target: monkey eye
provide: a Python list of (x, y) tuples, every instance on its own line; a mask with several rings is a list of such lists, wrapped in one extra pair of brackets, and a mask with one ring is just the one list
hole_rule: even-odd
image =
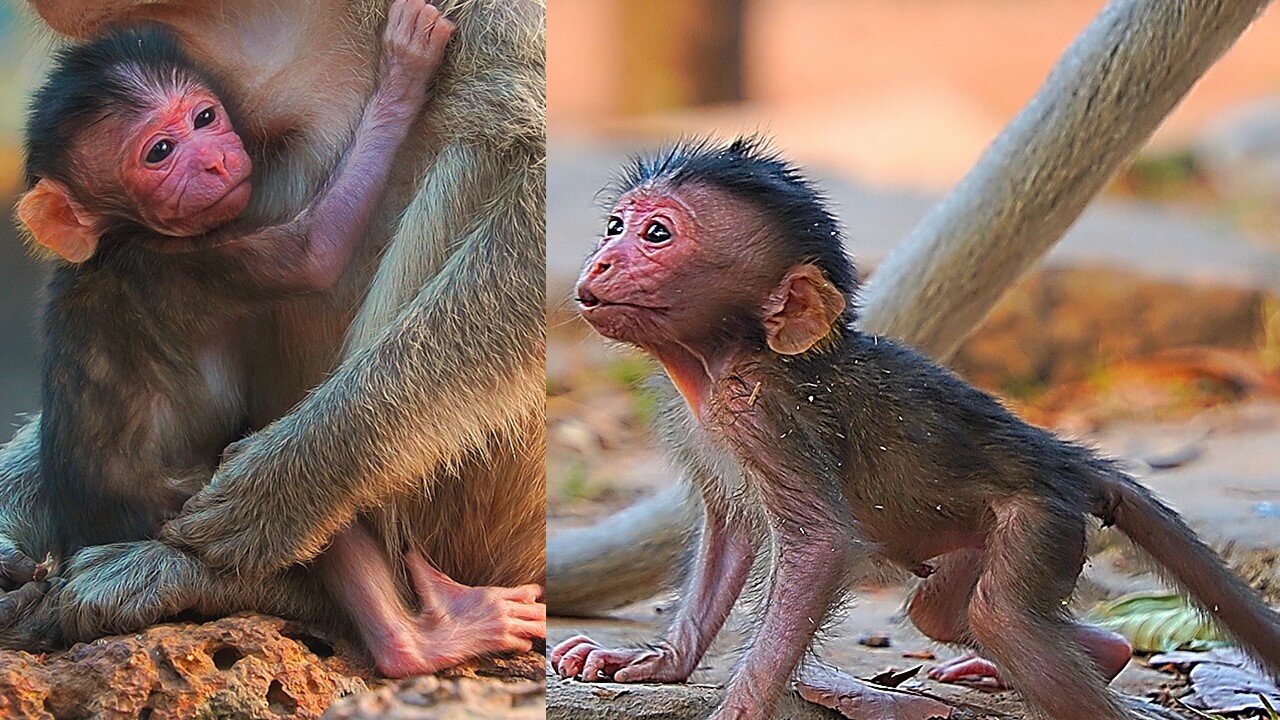
[(171, 140), (165, 139), (157, 142), (151, 147), (145, 158), (145, 161), (152, 164), (160, 162), (166, 158), (173, 152), (175, 145)]
[(607, 221), (606, 230), (606, 236), (615, 236), (621, 234), (625, 228), (622, 220), (619, 216), (610, 216)]
[(646, 241), (653, 244), (661, 244), (671, 239), (672, 235), (670, 231), (665, 225), (660, 222), (653, 222), (646, 230), (643, 236)]
[(207, 126), (213, 123), (216, 118), (216, 114), (214, 109), (211, 107), (200, 112), (194, 119), (194, 128), (199, 129)]

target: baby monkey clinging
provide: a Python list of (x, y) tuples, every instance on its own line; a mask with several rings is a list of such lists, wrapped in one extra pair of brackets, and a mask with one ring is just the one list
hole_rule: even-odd
[(876, 559), (898, 564), (925, 578), (910, 604), (910, 618), (929, 637), (983, 651), (1036, 711), (1057, 720), (1130, 718), (1136, 713), (1105, 687), (1130, 657), (1120, 637), (1073, 621), (1065, 608), (1082, 567), (1089, 515), (1116, 526), (1154, 557), (1188, 593), (1272, 671), (1280, 671), (1280, 619), (1163, 503), (1108, 460), (1017, 418), (996, 401), (922, 355), (854, 328), (855, 271), (843, 251), (839, 225), (802, 172), (749, 138), (723, 146), (692, 142), (632, 166), (598, 248), (586, 263), (577, 287), (582, 315), (603, 335), (642, 347), (660, 362), (691, 410), (693, 421), (666, 428), (706, 505), (700, 553), (682, 608), (663, 640), (641, 648), (607, 649), (580, 635), (559, 645), (551, 656), (560, 675), (631, 682), (685, 680), (696, 666), (743, 588), (756, 552), (769, 546), (771, 574), (756, 636), (739, 665), (715, 718), (767, 718), (793, 672), (801, 694), (859, 720), (947, 715), (947, 709), (931, 699), (876, 690), (838, 671), (804, 660), (814, 634), (861, 565)]
[[(291, 220), (268, 225), (250, 209), (252, 164), (232, 121), (256, 120), (229, 114), (216, 80), (185, 52), (176, 34), (159, 26), (120, 28), (59, 52), (47, 81), (33, 99), (27, 130), (27, 191), (17, 209), (35, 241), (61, 256), (51, 276), (44, 322), (43, 412), (39, 426), (42, 488), (70, 583), (84, 547), (155, 538), (188, 498), (208, 483), (227, 446), (283, 413), (267, 384), (296, 381), (255, 369), (270, 354), (336, 331), (324, 321), (340, 313), (313, 311), (320, 302), (341, 307), (352, 299), (342, 277), (361, 254), (397, 160), (420, 120), (455, 25), (426, 0), (390, 0), (373, 88), (343, 155), (325, 184)], [(396, 548), (390, 559), (361, 518), (337, 534), (312, 569), (353, 623), (382, 674), (396, 677), (440, 671), (474, 656), (528, 649), (546, 634), (539, 587), (470, 588), (435, 570), (418, 548)], [(61, 613), (54, 595), (35, 614), (52, 609), (61, 624), (45, 642), (83, 637), (76, 613)], [(251, 609), (279, 614), (298, 612), (278, 595), (254, 592)], [(167, 614), (201, 608), (198, 594), (170, 593), (160, 609)], [(411, 609), (399, 592), (392, 562), (403, 561), (419, 606)], [(305, 379), (308, 367), (270, 357), (267, 367), (289, 367)], [(249, 146), (257, 158), (276, 162), (274, 148)], [(329, 604), (317, 597), (311, 616), (322, 616)], [(261, 506), (258, 515), (294, 510)]]

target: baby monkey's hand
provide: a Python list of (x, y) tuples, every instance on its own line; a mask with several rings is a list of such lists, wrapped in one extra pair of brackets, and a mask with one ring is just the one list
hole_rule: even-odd
[(419, 105), (424, 101), (427, 86), (442, 62), (445, 47), (455, 28), (454, 24), (443, 16), (439, 9), (425, 0), (393, 0), (389, 13), (383, 41), (383, 51), (380, 66), (380, 80), (382, 84), (403, 93), (406, 101)]

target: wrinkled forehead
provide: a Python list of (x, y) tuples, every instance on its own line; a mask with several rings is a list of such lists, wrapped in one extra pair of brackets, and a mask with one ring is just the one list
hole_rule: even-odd
[(713, 232), (716, 236), (728, 239), (740, 235), (744, 237), (757, 234), (769, 225), (768, 219), (762, 211), (752, 203), (710, 183), (693, 181), (676, 184), (665, 179), (644, 184), (626, 191), (615, 201), (611, 213), (621, 216), (662, 214), (671, 217), (677, 221), (687, 223), (690, 229)]
[(120, 96), (132, 98), (138, 105), (155, 107), (176, 97), (195, 95), (212, 96), (212, 92), (200, 79), (184, 69), (176, 67), (162, 68), (145, 67), (139, 62), (120, 62), (106, 69), (107, 76), (103, 79), (110, 83)]

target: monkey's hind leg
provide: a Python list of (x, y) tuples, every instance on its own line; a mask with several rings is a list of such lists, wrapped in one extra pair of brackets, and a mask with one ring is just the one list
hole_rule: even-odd
[[(929, 638), (941, 642), (974, 648), (975, 644), (968, 623), (968, 607), (983, 565), (983, 555), (980, 549), (965, 549), (951, 552), (937, 559), (935, 571), (919, 585), (908, 603), (907, 612), (914, 625)], [(1125, 667), (1133, 651), (1123, 636), (1098, 627), (1077, 623), (1075, 629), (1077, 641), (1094, 662), (1104, 680), (1110, 681)], [(941, 663), (930, 670), (929, 677), (940, 682), (976, 684), (1004, 689), (1010, 687), (998, 667), (988, 659), (970, 653)]]
[(981, 572), (967, 612), (971, 634), (981, 649), (995, 660), (1005, 677), (1032, 707), (1052, 720), (1126, 720), (1132, 717), (1108, 688), (1095, 663), (1080, 645), (1078, 629), (1064, 609), (1083, 564), (1085, 545), (1084, 516), (1052, 510), (1039, 500), (1017, 497), (999, 502), (992, 508), (996, 519), (987, 541)]

